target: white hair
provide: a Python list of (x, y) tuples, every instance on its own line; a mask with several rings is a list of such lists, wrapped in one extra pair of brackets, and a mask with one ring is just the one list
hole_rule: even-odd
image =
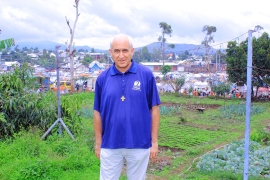
[(120, 34), (113, 36), (110, 42), (110, 48), (112, 48), (112, 44), (115, 38), (120, 37), (127, 37), (130, 45), (130, 48), (133, 48), (133, 42), (132, 38), (128, 35), (124, 34)]

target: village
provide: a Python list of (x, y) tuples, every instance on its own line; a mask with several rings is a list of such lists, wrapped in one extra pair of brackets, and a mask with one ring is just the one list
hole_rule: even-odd
[[(140, 64), (149, 68), (153, 73), (156, 79), (157, 85), (159, 92), (175, 92), (173, 85), (169, 83), (165, 80), (171, 80), (179, 78), (184, 78), (185, 82), (181, 87), (179, 93), (197, 96), (203, 96), (214, 95), (214, 92), (210, 90), (212, 85), (227, 82), (226, 64), (216, 63), (210, 63), (209, 68), (207, 68), (205, 61), (203, 61), (201, 56), (194, 55), (188, 59), (180, 61), (174, 60), (175, 61), (170, 60), (171, 54), (167, 54), (169, 58), (164, 61), (156, 62), (139, 62)], [(75, 81), (74, 88), (75, 92), (88, 91), (95, 91), (95, 82), (100, 73), (112, 65), (113, 61), (109, 56), (106, 63), (100, 61), (100, 59), (104, 59), (105, 53), (78, 52), (74, 59), (74, 77)], [(52, 90), (57, 91), (57, 77), (56, 64), (54, 68), (49, 69), (33, 63), (30, 65), (33, 70), (33, 75), (38, 78), (37, 83), (38, 89), (34, 90), (38, 92)], [(63, 58), (63, 62), (60, 65), (59, 71), (60, 93), (63, 94), (71, 92), (71, 82), (70, 61), (65, 61), (65, 53), (61, 50), (59, 50), (59, 58)], [(230, 93), (226, 94), (227, 97), (232, 98), (244, 98), (246, 91), (246, 85), (238, 86), (234, 82), (231, 87)], [(14, 66), (20, 66), (19, 61), (5, 61), (1, 58), (0, 65), (1, 73), (12, 71)], [(256, 96), (262, 96), (267, 97), (269, 96), (269, 92), (268, 88), (260, 87)], [(91, 63), (87, 66), (79, 62), (79, 60), (84, 58), (87, 54), (94, 59)], [(161, 72), (161, 68), (163, 65), (167, 65), (171, 66), (171, 71), (164, 76)], [(26, 55), (31, 58), (33, 62), (42, 54), (38, 53), (30, 53)], [(55, 57), (55, 53), (51, 52), (50, 56)], [(256, 91), (255, 87), (253, 91)]]

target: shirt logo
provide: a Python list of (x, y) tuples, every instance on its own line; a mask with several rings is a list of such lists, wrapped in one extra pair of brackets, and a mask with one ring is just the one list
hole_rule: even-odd
[(136, 82), (135, 80), (132, 90), (136, 90), (140, 91), (141, 90), (140, 87), (140, 83), (141, 85), (140, 81), (137, 80)]

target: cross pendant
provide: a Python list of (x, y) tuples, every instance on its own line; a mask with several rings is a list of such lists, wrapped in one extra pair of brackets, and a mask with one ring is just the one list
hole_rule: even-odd
[(122, 97), (120, 98), (123, 102), (125, 99), (124, 95), (123, 94)]

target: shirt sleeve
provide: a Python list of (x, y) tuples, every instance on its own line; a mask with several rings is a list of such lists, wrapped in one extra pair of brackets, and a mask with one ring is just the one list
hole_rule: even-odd
[(94, 110), (98, 111), (99, 112), (100, 112), (100, 108), (101, 94), (102, 90), (98, 80), (97, 80), (95, 85), (95, 89), (94, 104)]
[(148, 101), (149, 103), (149, 109), (152, 109), (152, 107), (160, 104), (160, 99), (157, 88), (155, 79), (156, 78), (152, 77), (149, 83), (150, 86), (149, 89), (150, 100)]

